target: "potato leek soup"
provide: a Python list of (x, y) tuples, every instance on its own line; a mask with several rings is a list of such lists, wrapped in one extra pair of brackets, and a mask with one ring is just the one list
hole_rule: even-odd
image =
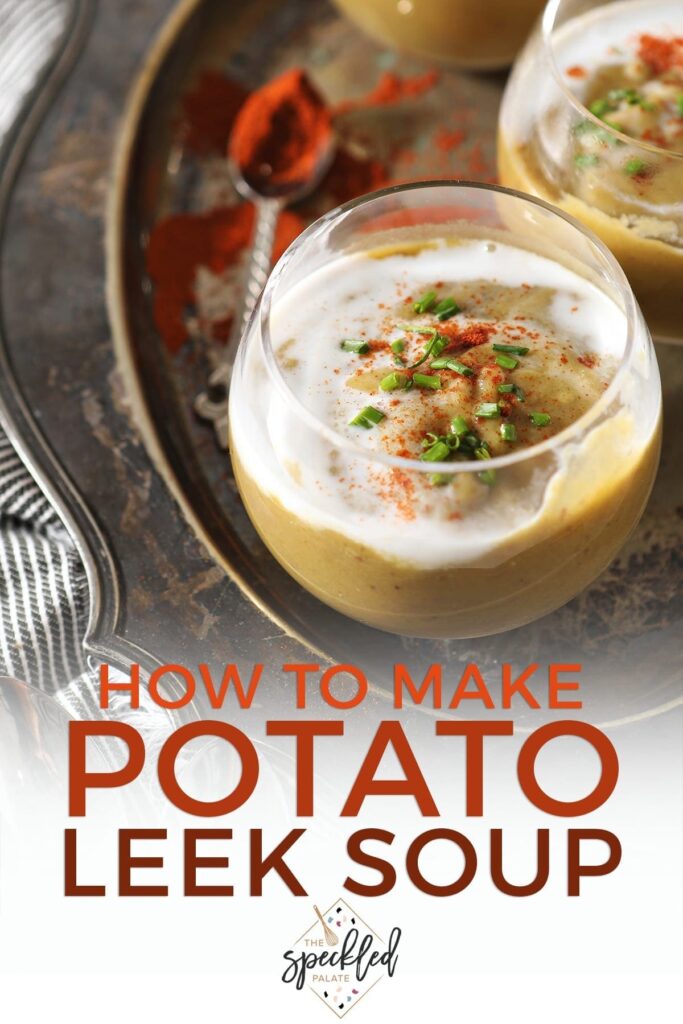
[(501, 181), (554, 202), (594, 229), (612, 249), (627, 273), (653, 332), (662, 338), (683, 339), (683, 4), (678, 0), (623, 0), (586, 8), (579, 0), (557, 0), (549, 8), (544, 32), (529, 43), (511, 80), (501, 112), (499, 142)]
[(267, 340), (253, 324), (241, 348), (230, 400), (231, 451), (238, 485), (251, 519), (274, 556), (308, 590), (342, 613), (383, 629), (415, 636), (474, 636), (510, 629), (550, 611), (580, 591), (608, 564), (643, 511), (656, 467), (659, 436), (659, 387), (646, 333), (635, 373), (626, 373), (629, 319), (617, 302), (576, 270), (513, 242), (510, 232), (492, 229), (488, 235), (462, 222), (412, 240), (411, 229), (401, 229), (392, 243), (340, 253), (280, 291), (269, 310)]

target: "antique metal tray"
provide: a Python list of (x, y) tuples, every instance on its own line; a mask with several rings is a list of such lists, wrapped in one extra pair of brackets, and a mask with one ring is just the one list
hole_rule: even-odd
[[(385, 701), (392, 663), (401, 660), (417, 668), (439, 660), (454, 677), (468, 660), (494, 675), (500, 662), (582, 661), (591, 719), (621, 724), (670, 710), (683, 703), (679, 642), (683, 620), (683, 501), (680, 349), (659, 349), (665, 393), (665, 448), (656, 487), (642, 523), (619, 558), (594, 586), (557, 613), (511, 634), (476, 641), (438, 642), (403, 640), (355, 624), (322, 606), (290, 580), (260, 543), (240, 504), (227, 458), (192, 412), (193, 401), (209, 370), (202, 357), (168, 356), (154, 326), (143, 250), (156, 218), (191, 201), (186, 182), (178, 186), (179, 153), (173, 130), (182, 97), (203, 69), (230, 70), (252, 87), (288, 64), (308, 64), (333, 95), (367, 91), (395, 57), (364, 38), (326, 2), (190, 0), (172, 11), (165, 0), (141, 0), (122, 26), (114, 4), (73, 0), (74, 20), (35, 106), (35, 96), (2, 174), (1, 400), (3, 420), (59, 506), (88, 567), (92, 604), (87, 646), (93, 656), (121, 663), (262, 661), (275, 667), (288, 660), (353, 660), (370, 672), (375, 700)], [(399, 109), (367, 125), (387, 160), (396, 137), (412, 138), (417, 155), (407, 176), (491, 177), (495, 173), (493, 145), (502, 78), (443, 72), (418, 121)], [(457, 107), (467, 112), (466, 143), (437, 155), (419, 142)], [(401, 72), (417, 73), (427, 65), (401, 57)]]

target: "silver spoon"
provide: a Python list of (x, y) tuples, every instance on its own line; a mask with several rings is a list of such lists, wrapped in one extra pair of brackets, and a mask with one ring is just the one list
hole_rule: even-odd
[(255, 205), (256, 223), (243, 287), (241, 305), (236, 308), (231, 331), (220, 363), (209, 376), (207, 390), (198, 395), (194, 404), (195, 411), (201, 418), (213, 423), (219, 448), (228, 450), (228, 401), (231, 376), (239, 342), (267, 280), (272, 266), (272, 250), (279, 214), (289, 205), (299, 201), (314, 191), (329, 169), (335, 152), (334, 134), (331, 130), (320, 148), (315, 166), (308, 180), (268, 188), (267, 194), (258, 190), (246, 180), (240, 168), (228, 152), (228, 169), (237, 192)]

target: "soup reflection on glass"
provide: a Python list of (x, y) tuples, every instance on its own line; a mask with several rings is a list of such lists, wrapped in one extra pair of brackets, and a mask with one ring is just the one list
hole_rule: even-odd
[(611, 249), (627, 274), (653, 335), (662, 340), (683, 341), (683, 4), (678, 0), (620, 0), (598, 4), (577, 0), (550, 0), (542, 23), (516, 62), (501, 108), (499, 130), (499, 172), (502, 183), (548, 200), (587, 224)]
[(640, 517), (651, 487), (659, 453), (661, 392), (650, 336), (622, 271), (605, 248), (578, 224), (541, 202), (497, 187), (448, 183), (404, 185), (357, 200), (321, 218), (293, 244), (275, 268), (239, 350), (230, 395), (231, 452), (238, 486), (252, 522), (275, 557), (300, 584), (336, 610), (370, 625), (401, 634), (432, 637), (470, 637), (504, 631), (543, 616), (582, 590), (608, 565)]

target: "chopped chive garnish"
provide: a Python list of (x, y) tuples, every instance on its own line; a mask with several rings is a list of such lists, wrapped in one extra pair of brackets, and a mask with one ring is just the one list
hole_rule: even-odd
[(489, 419), (498, 418), (500, 415), (500, 408), (498, 403), (482, 403), (476, 408), (474, 413), (476, 417)]
[(431, 369), (447, 369), (466, 377), (471, 377), (475, 374), (471, 368), (451, 357), (442, 357), (430, 362)]
[(457, 415), (452, 419), (450, 427), (451, 432), (457, 437), (461, 437), (468, 433), (469, 429), (467, 422), (463, 416)]
[(349, 425), (362, 427), (365, 429), (369, 429), (376, 425), (385, 418), (385, 414), (379, 410), (371, 406), (367, 406), (349, 421)]
[(447, 443), (439, 439), (421, 454), (420, 458), (422, 461), (435, 462), (439, 462), (446, 461), (450, 455), (450, 449)]
[(602, 119), (604, 115), (612, 108), (608, 100), (603, 97), (592, 102), (589, 107), (590, 112), (595, 116)]
[(425, 293), (413, 306), (414, 312), (418, 314), (423, 314), (429, 312), (435, 304), (437, 297), (436, 292), (432, 290)]
[(624, 167), (625, 173), (631, 176), (635, 176), (644, 172), (647, 166), (645, 162), (638, 158), (628, 160)]
[(413, 375), (413, 382), (416, 386), (435, 390), (440, 389), (441, 383), (440, 376), (417, 373)]
[(340, 346), (344, 351), (351, 352), (358, 354), (366, 354), (369, 350), (369, 344), (365, 341), (357, 339), (347, 338), (342, 340)]
[(404, 339), (398, 339), (391, 343), (391, 349), (393, 353), (397, 355), (403, 352), (405, 348), (405, 343)]
[(494, 351), (499, 352), (508, 353), (514, 355), (525, 356), (529, 351), (528, 347), (512, 345), (500, 343), (494, 343), (492, 347)]
[(434, 311), (435, 314), (440, 321), (444, 321), (449, 319), (460, 311), (460, 308), (456, 302), (452, 297), (447, 297), (440, 301), (437, 305)]
[(420, 358), (408, 368), (413, 369), (423, 364), (429, 357), (437, 358), (448, 344), (449, 340), (446, 336), (439, 334), (435, 329), (429, 332), (432, 336), (427, 344), (423, 353)]
[(511, 370), (515, 369), (519, 364), (519, 360), (505, 353), (499, 353), (496, 358), (496, 362), (498, 366), (504, 369)]
[(502, 439), (507, 442), (515, 442), (517, 439), (517, 431), (515, 425), (511, 423), (502, 423), (500, 429), (500, 434)]
[(451, 482), (452, 477), (450, 474), (438, 473), (432, 473), (429, 477), (429, 482), (434, 486), (444, 486)]
[(515, 384), (502, 384), (498, 386), (498, 392), (501, 394), (514, 394), (520, 402), (525, 402), (525, 393), (519, 385)]
[(533, 426), (541, 428), (550, 424), (551, 418), (548, 413), (533, 412), (528, 415)]
[(406, 375), (397, 371), (394, 371), (381, 380), (379, 386), (382, 391), (393, 391), (399, 389), (405, 389), (411, 379)]
[[(573, 132), (576, 136), (582, 136), (586, 134), (591, 134), (600, 142), (614, 146), (625, 144), (619, 139), (615, 139), (608, 131), (591, 121), (583, 120), (574, 125)], [(615, 123), (604, 118), (604, 124), (621, 132), (621, 127)]]
[(574, 159), (575, 164), (581, 169), (595, 166), (599, 164), (599, 158), (596, 154), (580, 153), (575, 156)]
[(683, 118), (683, 93), (678, 95), (676, 100), (676, 104), (679, 116)]
[(618, 104), (624, 100), (630, 105), (637, 106), (646, 111), (651, 111), (656, 109), (655, 105), (647, 100), (643, 95), (633, 88), (622, 88), (611, 90), (608, 94), (608, 100), (613, 104)]
[[(492, 487), (495, 482), (496, 475), (494, 470), (487, 470), (478, 474), (480, 480), (487, 485)], [(476, 449), (474, 453), (476, 459), (484, 461), (491, 458), (490, 452), (483, 446)]]

